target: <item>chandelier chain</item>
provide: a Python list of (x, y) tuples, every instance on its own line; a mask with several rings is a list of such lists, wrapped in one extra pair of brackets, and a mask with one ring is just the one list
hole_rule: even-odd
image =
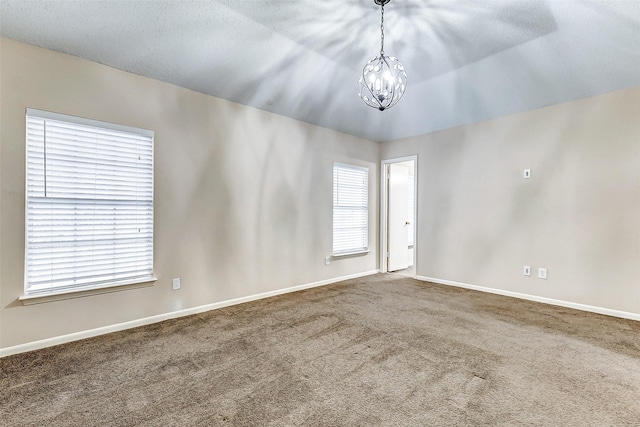
[(384, 2), (382, 2), (381, 5), (381, 51), (380, 49), (381, 56), (384, 56)]

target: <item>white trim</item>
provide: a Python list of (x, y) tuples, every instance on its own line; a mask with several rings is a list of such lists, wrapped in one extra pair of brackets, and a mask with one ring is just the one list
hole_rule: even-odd
[(102, 327), (36, 341), (4, 348), (0, 348), (0, 358), (16, 354), (35, 350), (110, 333), (155, 323), (167, 320), (191, 315), (239, 304), (266, 298), (283, 294), (326, 285), (346, 280), (362, 277), (379, 273), (379, 269), (365, 272), (359, 273), (333, 278), (257, 294), (232, 299), (148, 317)]
[(371, 251), (368, 249), (362, 249), (364, 250), (333, 253), (331, 256), (333, 258), (348, 257), (360, 255), (365, 255), (369, 253)]
[(44, 292), (21, 295), (18, 299), (25, 305), (29, 305), (83, 297), (137, 288), (153, 286), (158, 279), (154, 276), (139, 279), (110, 282), (83, 287), (73, 288), (68, 288), (61, 290), (55, 290), (51, 292)]
[(627, 319), (640, 321), (640, 313), (634, 313), (605, 308), (549, 298), (493, 288), (467, 284), (453, 281), (421, 276), (416, 276), (417, 280), (425, 281), (439, 284), (452, 286), (516, 298), (538, 302), (584, 311)]
[(380, 245), (379, 249), (380, 259), (380, 273), (387, 273), (387, 228), (388, 206), (388, 194), (387, 187), (388, 165), (395, 163), (400, 163), (410, 161), (414, 161), (414, 225), (413, 229), (414, 233), (414, 238), (413, 265), (414, 271), (417, 271), (417, 254), (418, 244), (417, 240), (418, 218), (418, 200), (417, 196), (418, 186), (418, 154), (385, 160), (381, 160), (380, 187), (380, 236), (379, 241)]
[(388, 168), (386, 162), (381, 160), (380, 175), (380, 197), (379, 220), (380, 231), (379, 234), (379, 245), (378, 251), (380, 258), (379, 262), (380, 272), (383, 273), (387, 273), (387, 265), (388, 267), (387, 259), (388, 255), (387, 248), (387, 190)]

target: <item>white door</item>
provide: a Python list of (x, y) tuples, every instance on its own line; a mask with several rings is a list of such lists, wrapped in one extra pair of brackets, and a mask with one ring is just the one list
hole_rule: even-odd
[(404, 269), (408, 267), (408, 244), (409, 240), (408, 231), (408, 181), (409, 171), (407, 167), (395, 164), (389, 164), (389, 175), (388, 237), (387, 237), (389, 257), (388, 258), (388, 271), (394, 271)]

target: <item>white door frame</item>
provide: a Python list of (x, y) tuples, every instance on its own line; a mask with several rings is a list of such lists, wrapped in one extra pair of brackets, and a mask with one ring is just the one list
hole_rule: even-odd
[(418, 179), (418, 155), (412, 155), (403, 157), (384, 160), (381, 161), (380, 188), (380, 272), (384, 273), (388, 272), (387, 254), (388, 244), (387, 246), (388, 220), (388, 188), (387, 184), (388, 172), (388, 165), (395, 163), (399, 163), (409, 161), (414, 161), (414, 225), (413, 230), (414, 234), (413, 239), (414, 242), (413, 253), (414, 276), (417, 275), (417, 257), (418, 243), (417, 238), (418, 219), (417, 212), (418, 201), (417, 197)]

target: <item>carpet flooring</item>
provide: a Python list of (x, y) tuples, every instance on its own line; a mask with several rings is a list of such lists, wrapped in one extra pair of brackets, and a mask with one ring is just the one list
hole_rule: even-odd
[(231, 307), (0, 359), (0, 426), (627, 426), (640, 426), (640, 323), (495, 295), (422, 282), (389, 274), (371, 276)]

